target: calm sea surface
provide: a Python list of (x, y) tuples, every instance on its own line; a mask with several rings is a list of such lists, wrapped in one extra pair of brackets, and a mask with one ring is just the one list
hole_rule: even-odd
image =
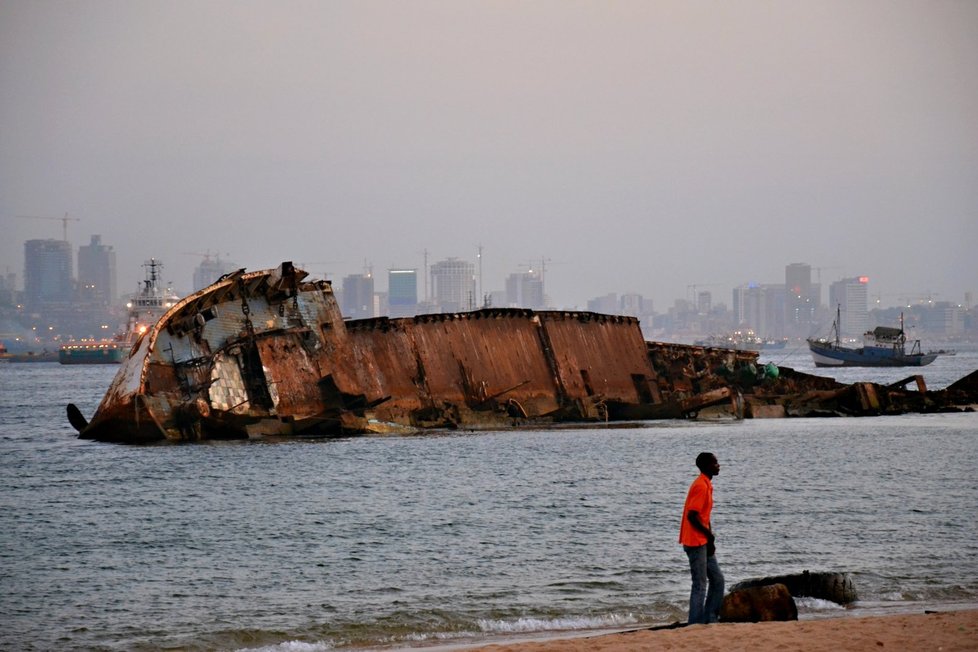
[[(978, 414), (836, 419), (794, 419), (714, 424), (668, 421), (623, 428), (424, 435), (418, 437), (143, 446), (110, 445), (78, 440), (64, 418), (64, 405), (72, 400), (90, 417), (117, 368), (36, 363), (0, 366), (0, 649), (209, 650), (261, 649), (271, 651), (425, 646), (539, 632), (640, 626), (684, 619), (689, 579), (685, 556), (676, 541), (684, 492), (696, 473), (692, 458), (702, 450), (715, 451), (723, 468), (715, 481), (717, 550), (728, 584), (751, 577), (807, 570), (852, 572), (861, 598), (853, 612), (978, 602)], [(978, 353), (962, 351), (921, 370), (933, 390), (978, 369)], [(914, 370), (836, 370), (851, 381), (894, 382)], [(778, 352), (763, 358), (812, 372), (807, 354)], [(803, 618), (842, 610), (826, 602), (802, 601)]]

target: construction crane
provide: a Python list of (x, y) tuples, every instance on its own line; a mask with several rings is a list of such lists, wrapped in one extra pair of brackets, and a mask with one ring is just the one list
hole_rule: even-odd
[(816, 266), (815, 268), (817, 275), (817, 283), (821, 286), (821, 274), (822, 270), (845, 269), (841, 266)]
[(331, 266), (337, 264), (346, 264), (346, 261), (302, 261), (296, 263), (296, 267), (312, 274), (316, 274), (311, 268), (314, 266), (321, 270), (321, 277), (328, 280), (330, 274), (324, 266), (329, 265)]
[(75, 218), (69, 217), (67, 211), (63, 217), (45, 216), (23, 215), (14, 216), (21, 219), (33, 219), (56, 220), (62, 221), (63, 227), (63, 240), (67, 242), (67, 226), (69, 221), (80, 221), (80, 218)]
[(562, 265), (567, 264), (566, 261), (557, 261), (545, 256), (541, 256), (540, 258), (523, 264), (523, 266), (527, 268), (528, 272), (526, 273), (533, 273), (534, 267), (537, 269), (539, 274), (541, 283), (544, 283), (546, 279), (546, 274), (548, 265)]
[(695, 305), (697, 301), (697, 292), (699, 288), (714, 287), (722, 285), (718, 283), (701, 283), (699, 284), (689, 284), (686, 286), (687, 294), (687, 300), (693, 305)]
[[(181, 252), (182, 255), (195, 256), (203, 258), (205, 262), (209, 262), (212, 258), (219, 262), (221, 261), (221, 253), (212, 253), (208, 250), (207, 252)], [(224, 253), (225, 258), (229, 258), (229, 253)]]

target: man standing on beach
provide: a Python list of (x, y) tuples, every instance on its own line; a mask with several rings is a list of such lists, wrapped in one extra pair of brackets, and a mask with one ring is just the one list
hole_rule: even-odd
[(688, 556), (692, 581), (689, 611), (688, 624), (705, 624), (717, 622), (724, 591), (724, 580), (715, 555), (715, 538), (710, 526), (710, 517), (713, 506), (713, 495), (712, 478), (718, 475), (720, 466), (715, 455), (704, 451), (698, 455), (695, 462), (701, 473), (692, 483), (687, 493), (680, 530), (679, 540)]

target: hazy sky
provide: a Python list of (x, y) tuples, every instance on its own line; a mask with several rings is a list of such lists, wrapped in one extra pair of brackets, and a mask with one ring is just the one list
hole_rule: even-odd
[(695, 283), (729, 305), (730, 288), (748, 282), (783, 283), (786, 263), (808, 262), (825, 285), (844, 276), (867, 275), (885, 305), (919, 293), (960, 303), (966, 291), (978, 292), (978, 3), (973, 0), (536, 2), (498, 1), (111, 1), (47, 2), (0, 0), (0, 271), (23, 273), (23, 240), (61, 235), (61, 222), (18, 219), (16, 215), (70, 216), (69, 238), (77, 248), (95, 232), (118, 251), (119, 291), (135, 291), (143, 259), (161, 258), (180, 290), (189, 291), (197, 252), (218, 253), (252, 269), (292, 259), (336, 280), (371, 263), (384, 289), (388, 267), (418, 267), (452, 255), (474, 261), (483, 245), (484, 290), (503, 289), (504, 277), (546, 257), (548, 292), (559, 306), (581, 306), (591, 297), (611, 292), (643, 292), (662, 311)]

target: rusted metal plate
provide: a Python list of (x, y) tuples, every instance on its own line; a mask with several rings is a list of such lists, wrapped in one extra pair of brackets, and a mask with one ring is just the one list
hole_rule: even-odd
[(303, 342), (303, 335), (295, 333), (278, 336), (262, 337), (256, 342), (263, 369), (263, 374), (274, 403), (273, 409), (276, 414), (304, 418), (322, 413), (324, 406), (319, 381), (322, 377), (316, 359), (312, 357)]
[(569, 398), (576, 399), (597, 395), (606, 400), (636, 404), (649, 401), (649, 396), (640, 395), (639, 386), (648, 382), (655, 375), (648, 358), (645, 343), (637, 320), (633, 318), (580, 313), (543, 312), (539, 314), (546, 335), (552, 348), (560, 383)]
[(409, 421), (409, 414), (428, 404), (427, 387), (419, 369), (409, 328), (409, 323), (404, 320), (392, 320), (380, 319), (348, 323), (349, 345), (353, 350), (370, 353), (360, 356), (360, 364), (366, 368), (373, 380), (366, 388), (371, 401), (387, 397), (391, 398), (376, 408), (376, 416), (381, 420), (405, 423)]
[(413, 332), (419, 356), (424, 365), (429, 390), (433, 396), (445, 396), (474, 408), (480, 407), (491, 397), (529, 401), (541, 397), (554, 397), (555, 386), (536, 328), (526, 317), (518, 313), (484, 311), (464, 314), (455, 319), (416, 323)]

